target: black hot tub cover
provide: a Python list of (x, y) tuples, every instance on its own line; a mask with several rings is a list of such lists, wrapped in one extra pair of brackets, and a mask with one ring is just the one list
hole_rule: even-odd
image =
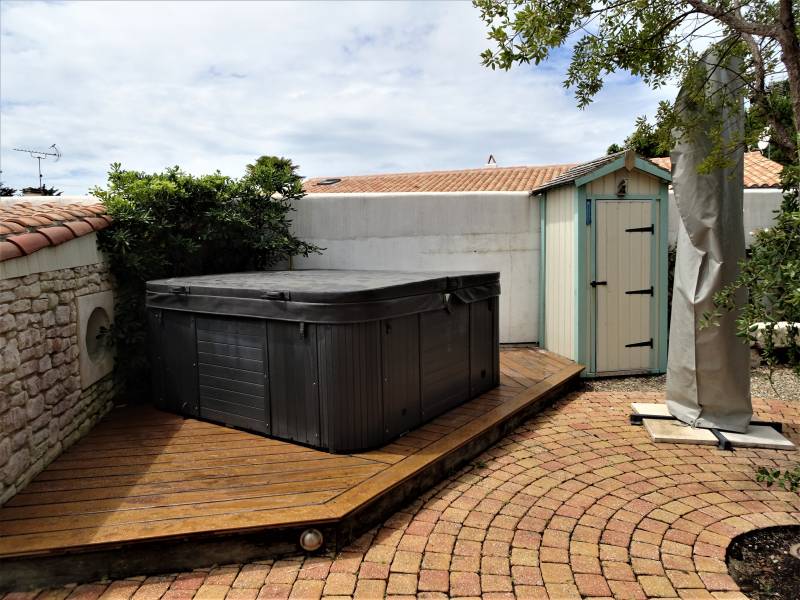
[(343, 323), (375, 320), (445, 308), (452, 296), (469, 303), (500, 295), (499, 272), (422, 272), (347, 270), (294, 270), (235, 273), (171, 278), (147, 282), (147, 305), (154, 308), (297, 321), (327, 323)]

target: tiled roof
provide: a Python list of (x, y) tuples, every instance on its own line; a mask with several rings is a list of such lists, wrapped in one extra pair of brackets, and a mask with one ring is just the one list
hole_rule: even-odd
[[(625, 156), (630, 151), (624, 150), (619, 152), (607, 155), (576, 166), (563, 173), (557, 177), (539, 186), (532, 191), (536, 192), (541, 192), (547, 189), (573, 182), (581, 178), (594, 172), (604, 166)], [(665, 171), (666, 176), (669, 172), (669, 167), (664, 167), (660, 165), (655, 165)], [(632, 162), (636, 155), (631, 150), (629, 158)]]
[[(744, 188), (777, 188), (781, 187), (780, 180), (780, 174), (782, 169), (782, 165), (764, 156), (759, 151), (753, 151), (744, 153)], [(669, 170), (671, 165), (670, 157), (664, 157), (662, 158), (654, 158), (650, 160), (660, 166)]]
[(89, 204), (61, 204), (56, 201), (45, 203), (34, 203), (21, 201), (13, 204), (0, 204), (0, 262), (19, 257), (29, 255), (45, 247), (58, 245), (67, 241), (107, 227), (111, 222), (111, 218), (107, 216), (105, 207), (101, 203)]
[[(382, 193), (437, 192), (506, 191), (531, 191), (564, 174), (571, 169), (580, 166), (574, 163), (538, 166), (488, 167), (475, 169), (352, 176), (338, 176), (339, 181), (330, 185), (319, 185), (320, 181), (331, 178), (321, 177), (309, 179), (304, 184), (305, 193)], [(780, 177), (781, 165), (764, 157), (758, 152), (747, 152), (745, 156), (745, 188), (767, 188), (780, 187)], [(670, 170), (669, 157), (649, 159), (659, 167)], [(608, 156), (597, 160), (605, 161)]]
[(572, 163), (542, 166), (492, 167), (465, 170), (424, 172), (341, 177), (341, 181), (330, 185), (319, 185), (325, 178), (313, 178), (304, 183), (305, 193), (380, 193), (427, 192), (507, 191), (529, 191), (559, 175), (574, 166)]

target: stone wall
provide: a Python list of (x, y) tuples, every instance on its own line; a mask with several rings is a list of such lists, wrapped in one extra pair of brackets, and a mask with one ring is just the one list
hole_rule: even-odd
[(112, 407), (113, 383), (109, 375), (82, 390), (79, 355), (77, 297), (111, 289), (111, 278), (104, 263), (94, 265), (74, 267), (0, 280), (0, 505), (17, 493), (52, 460), (89, 430)]

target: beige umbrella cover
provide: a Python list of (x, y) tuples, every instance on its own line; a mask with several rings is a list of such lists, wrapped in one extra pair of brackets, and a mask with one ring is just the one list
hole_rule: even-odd
[[(725, 66), (718, 66), (717, 54), (712, 50), (700, 60), (708, 77), (707, 91), (711, 103), (716, 103), (717, 110), (710, 116), (706, 108), (691, 102), (684, 88), (679, 92), (676, 107), (692, 117), (707, 118), (708, 128), (679, 140), (671, 154), (674, 193), (680, 217), (673, 294), (667, 373), (667, 407), (674, 417), (696, 427), (745, 432), (752, 416), (749, 371), (749, 349), (735, 333), (736, 311), (724, 314), (717, 325), (701, 329), (699, 325), (703, 314), (714, 310), (713, 295), (737, 277), (738, 262), (745, 257), (743, 222), (743, 151), (740, 145), (731, 158), (732, 166), (701, 175), (696, 170), (709, 153), (713, 144), (707, 129), (721, 124), (723, 144), (743, 140), (744, 123), (738, 60), (730, 58)], [(736, 299), (738, 306), (746, 300), (746, 292), (741, 289)]]

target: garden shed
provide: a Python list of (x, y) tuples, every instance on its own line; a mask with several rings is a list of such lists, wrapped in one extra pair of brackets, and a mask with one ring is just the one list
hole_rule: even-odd
[(540, 346), (585, 365), (588, 376), (665, 372), (667, 357), (667, 320), (668, 188), (671, 177), (668, 171), (630, 151), (623, 151), (573, 168), (532, 191), (539, 198), (541, 227), (539, 321), (541, 325)]

